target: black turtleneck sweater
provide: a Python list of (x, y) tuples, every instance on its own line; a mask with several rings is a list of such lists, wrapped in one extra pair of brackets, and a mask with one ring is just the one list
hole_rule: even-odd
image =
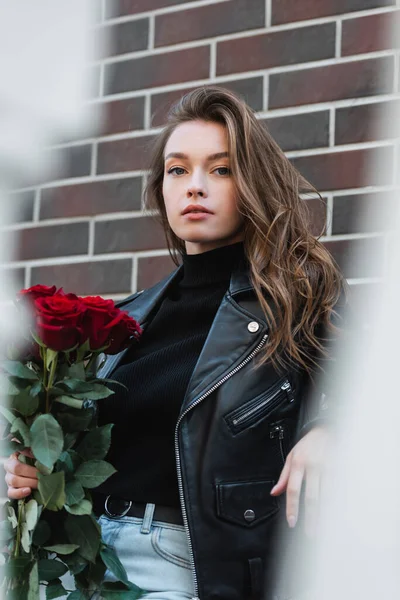
[(140, 341), (132, 346), (112, 375), (112, 379), (123, 383), (127, 389), (109, 384), (116, 393), (99, 404), (100, 424), (113, 422), (112, 444), (107, 458), (118, 471), (98, 488), (99, 492), (113, 495), (139, 502), (150, 502), (167, 506), (180, 507), (175, 460), (174, 433), (182, 402), (191, 376), (222, 298), (228, 287), (232, 269), (243, 256), (242, 242), (194, 255), (185, 255), (180, 275), (173, 281), (152, 319), (145, 329)]

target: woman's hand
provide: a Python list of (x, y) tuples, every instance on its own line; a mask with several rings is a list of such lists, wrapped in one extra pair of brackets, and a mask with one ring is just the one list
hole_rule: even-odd
[(5, 480), (8, 486), (8, 490), (7, 494), (10, 499), (20, 499), (30, 495), (33, 489), (37, 489), (38, 485), (37, 470), (35, 467), (23, 463), (18, 460), (18, 455), (22, 454), (28, 457), (33, 457), (32, 453), (27, 450), (13, 453), (4, 463), (4, 467), (6, 472)]
[(290, 527), (295, 527), (298, 517), (300, 495), (304, 478), (305, 480), (305, 506), (306, 530), (311, 536), (314, 532), (318, 513), (318, 507), (320, 496), (320, 487), (323, 467), (325, 462), (329, 436), (327, 429), (323, 427), (315, 427), (296, 444), (287, 457), (278, 482), (271, 491), (271, 495), (278, 496), (286, 491), (286, 513), (287, 521)]

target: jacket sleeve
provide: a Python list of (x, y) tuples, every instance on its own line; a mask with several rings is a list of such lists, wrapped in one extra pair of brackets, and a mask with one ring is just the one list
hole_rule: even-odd
[(317, 426), (330, 426), (335, 423), (338, 412), (334, 395), (334, 381), (340, 372), (343, 343), (347, 343), (350, 334), (350, 325), (353, 321), (344, 291), (333, 309), (330, 321), (336, 327), (336, 332), (321, 324), (318, 328), (316, 334), (327, 352), (329, 357), (313, 355), (318, 365), (312, 374), (304, 374), (303, 389), (297, 435), (297, 442), (313, 428)]

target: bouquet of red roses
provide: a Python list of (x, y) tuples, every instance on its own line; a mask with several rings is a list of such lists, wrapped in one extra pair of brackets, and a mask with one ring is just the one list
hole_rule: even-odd
[[(0, 590), (5, 598), (39, 600), (39, 584), (46, 586), (46, 600), (67, 596), (71, 600), (89, 599), (98, 591), (101, 598), (135, 599), (140, 597), (141, 590), (127, 580), (127, 575), (115, 552), (103, 542), (100, 527), (92, 512), (91, 490), (105, 481), (116, 470), (104, 459), (110, 447), (112, 424), (97, 426), (96, 401), (114, 393), (106, 386), (107, 380), (96, 379), (99, 353), (116, 354), (139, 338), (141, 330), (137, 322), (115, 306), (114, 302), (97, 297), (79, 297), (55, 288), (39, 285), (18, 292), (16, 301), (17, 317), (22, 322), (30, 320), (30, 331), (23, 344), (19, 343), (7, 349), (7, 358), (0, 363), (0, 380), (3, 397), (8, 402), (0, 404), (0, 411), (7, 422), (2, 434), (3, 454), (17, 451), (19, 460), (34, 465), (38, 471), (38, 487), (28, 499), (6, 502), (5, 518), (0, 524), (1, 541), (0, 566), (3, 576)], [(68, 572), (74, 576), (75, 590), (66, 590), (60, 578)], [(118, 581), (103, 583), (104, 574), (108, 568)]]

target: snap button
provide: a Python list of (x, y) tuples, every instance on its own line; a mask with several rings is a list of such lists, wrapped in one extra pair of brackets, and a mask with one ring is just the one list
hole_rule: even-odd
[(248, 324), (248, 330), (252, 333), (254, 333), (258, 331), (260, 326), (257, 322), (253, 321)]
[(249, 509), (250, 510), (246, 510), (244, 514), (244, 517), (247, 522), (250, 522), (254, 521), (255, 517), (255, 513), (253, 510)]

